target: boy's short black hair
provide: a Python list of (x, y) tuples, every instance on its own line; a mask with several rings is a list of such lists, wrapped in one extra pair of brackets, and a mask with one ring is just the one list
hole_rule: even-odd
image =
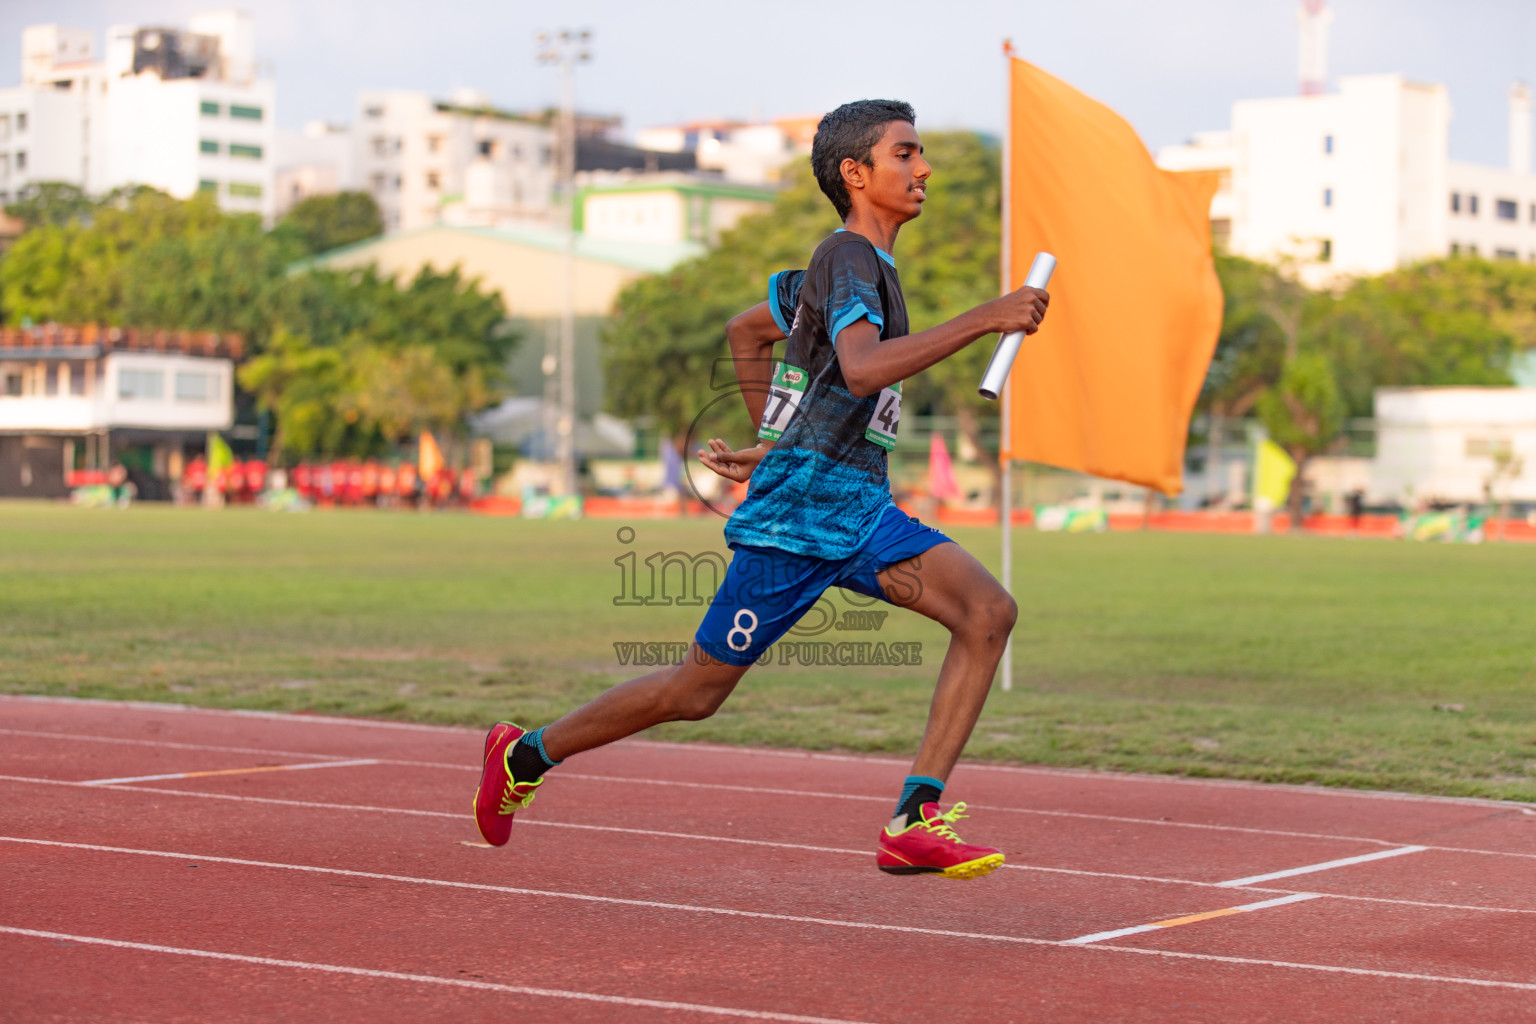
[(824, 116), (819, 123), (812, 147), (811, 161), (814, 174), (822, 191), (834, 205), (840, 218), (846, 219), (851, 209), (851, 201), (840, 170), (843, 160), (851, 158), (862, 164), (872, 165), (872, 148), (880, 140), (888, 123), (898, 121), (915, 124), (915, 114), (911, 105), (905, 102), (890, 100), (861, 100), (842, 105)]

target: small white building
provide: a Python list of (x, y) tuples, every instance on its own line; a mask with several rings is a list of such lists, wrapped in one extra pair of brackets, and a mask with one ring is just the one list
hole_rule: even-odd
[(21, 85), (0, 90), (0, 203), (15, 200), (31, 182), (66, 181), (94, 195), (127, 185), (149, 185), (185, 199), (199, 192), (214, 194), (224, 209), (273, 217), (272, 187), (275, 90), (271, 81), (256, 76), (253, 27), (249, 15), (231, 11), (194, 15), (187, 29), (117, 25), (108, 30), (104, 57), (98, 58), (92, 32), (53, 25), (32, 26), (23, 31)]
[(1428, 502), (1482, 503), (1490, 501), (1536, 502), (1536, 388), (1458, 387), (1425, 387), (1421, 388), (1382, 388), (1375, 391), (1376, 451), (1371, 474), (1371, 498), (1380, 502), (1395, 501), (1409, 508)]
[(379, 204), (386, 231), (410, 231), (443, 222), (466, 226), (492, 227), (512, 222), (543, 223), (550, 217), (557, 171), (554, 131), (537, 119), (494, 108), (483, 94), (461, 89), (450, 101), (435, 100), (423, 93), (402, 91), (361, 92), (352, 134), (355, 186), (369, 192)]
[(167, 479), (188, 449), (202, 450), (207, 431), (229, 430), (233, 422), (233, 365), (242, 353), (242, 340), (236, 336), (50, 324), (31, 328), (0, 327), (0, 496), (60, 497), (67, 493), (67, 477), (75, 469), (106, 469), (113, 461), (135, 461), (152, 478)]

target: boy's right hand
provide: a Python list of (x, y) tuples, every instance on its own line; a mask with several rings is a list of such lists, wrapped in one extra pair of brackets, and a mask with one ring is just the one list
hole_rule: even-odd
[(1048, 291), (1025, 286), (991, 301), (988, 305), (994, 320), (993, 331), (1000, 334), (1016, 331), (1032, 334), (1037, 331), (1046, 313), (1050, 298)]
[(708, 442), (708, 450), (700, 448), (698, 454), (700, 461), (718, 475), (734, 482), (745, 482), (750, 478), (757, 465), (769, 450), (769, 446), (760, 444), (734, 451), (723, 439), (715, 438)]

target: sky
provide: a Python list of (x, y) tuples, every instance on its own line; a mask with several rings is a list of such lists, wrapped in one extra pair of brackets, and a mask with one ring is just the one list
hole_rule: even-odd
[[(964, 127), (999, 132), (1004, 118), (1002, 39), (1011, 37), (1021, 56), (1110, 105), (1131, 122), (1151, 149), (1187, 140), (1195, 131), (1228, 128), (1233, 100), (1291, 95), (1297, 91), (1296, 0), (950, 0), (946, 2), (790, 0), (751, 4), (718, 0), (545, 0), (247, 0), (240, 6), (255, 18), (258, 58), (276, 80), (278, 125), (296, 129), (308, 120), (352, 121), (358, 90), (400, 88), (446, 96), (457, 87), (477, 88), (508, 109), (532, 109), (554, 104), (556, 73), (535, 61), (535, 35), (539, 30), (583, 27), (592, 29), (594, 61), (577, 71), (578, 106), (585, 111), (620, 114), (628, 133), (655, 123), (821, 113), (853, 98), (899, 98), (914, 103), (920, 129)], [(1328, 58), (1331, 84), (1341, 75), (1394, 72), (1447, 87), (1454, 114), (1449, 137), (1452, 159), (1503, 166), (1507, 162), (1506, 92), (1514, 80), (1536, 83), (1536, 0), (1331, 0), (1335, 15)], [(0, 86), (19, 82), (20, 30), (28, 24), (57, 22), (102, 33), (110, 23), (184, 25), (192, 13), (220, 6), (211, 0), (0, 0)]]

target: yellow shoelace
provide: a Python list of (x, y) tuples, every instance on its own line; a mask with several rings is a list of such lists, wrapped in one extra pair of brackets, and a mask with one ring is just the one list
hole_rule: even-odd
[(525, 794), (520, 800), (516, 799), (515, 789), (518, 784), (509, 778), (504, 790), (499, 810), (500, 814), (509, 815), (527, 808), (532, 802), (536, 794), (537, 787), (542, 784), (542, 779), (533, 783)]
[(929, 832), (954, 842), (959, 843), (964, 843), (953, 830), (952, 824), (961, 818), (969, 816), (965, 813), (966, 805), (963, 801), (955, 804), (950, 811), (937, 817), (925, 820), (923, 824)]

